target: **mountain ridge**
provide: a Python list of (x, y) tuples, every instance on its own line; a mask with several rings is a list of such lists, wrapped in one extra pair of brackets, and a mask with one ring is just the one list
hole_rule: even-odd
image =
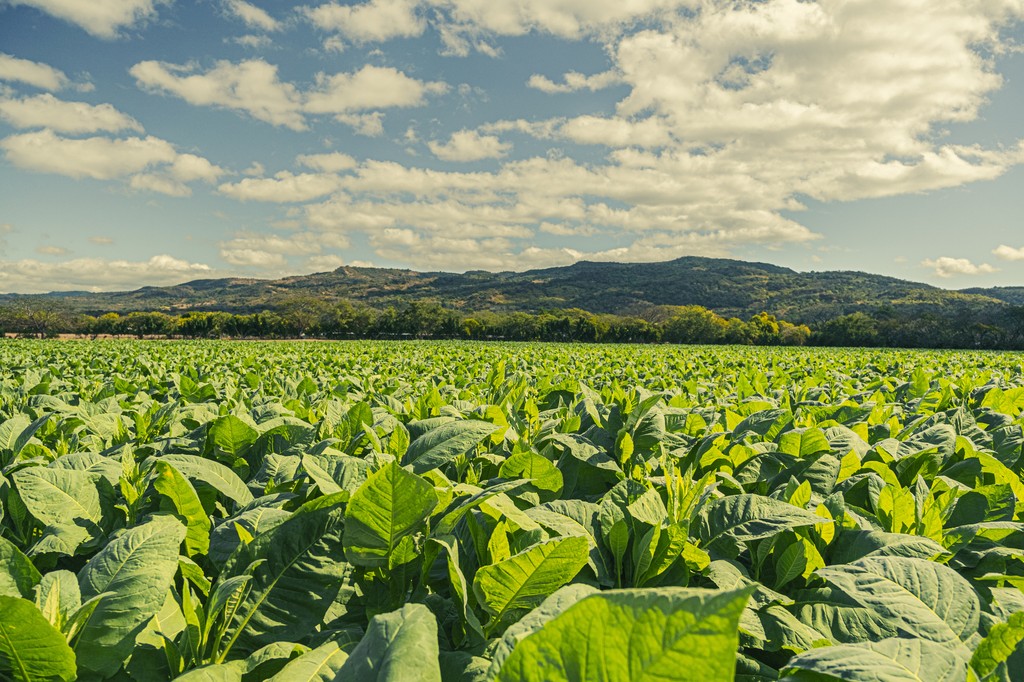
[(36, 297), (59, 300), (76, 311), (92, 314), (158, 310), (175, 314), (197, 311), (255, 312), (273, 308), (294, 297), (313, 296), (330, 301), (347, 300), (376, 307), (398, 306), (411, 301), (436, 301), (459, 311), (535, 312), (576, 307), (595, 313), (635, 314), (653, 307), (671, 305), (699, 305), (724, 315), (745, 318), (763, 311), (797, 322), (815, 322), (857, 312), (876, 313), (890, 309), (901, 314), (947, 314), (963, 307), (972, 309), (1024, 305), (1024, 287), (1000, 287), (953, 290), (883, 275), (851, 270), (801, 272), (782, 266), (754, 261), (686, 256), (669, 261), (638, 263), (579, 261), (570, 265), (520, 271), (480, 271), (454, 272), (343, 266), (336, 270), (270, 279), (240, 277), (199, 279), (163, 287), (148, 286), (128, 291), (90, 293), (77, 291), (34, 295), (0, 294), (0, 301)]

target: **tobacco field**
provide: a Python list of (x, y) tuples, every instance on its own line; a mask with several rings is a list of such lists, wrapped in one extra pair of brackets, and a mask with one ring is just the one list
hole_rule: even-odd
[(1024, 679), (1024, 432), (1024, 355), (1011, 353), (719, 347), (400, 342), (272, 343), (0, 340), (0, 679), (29, 680), (468, 682), (677, 680), (1006, 681)]

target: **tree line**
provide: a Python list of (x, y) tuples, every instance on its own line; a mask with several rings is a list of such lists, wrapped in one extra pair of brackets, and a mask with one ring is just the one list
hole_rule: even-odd
[(347, 301), (329, 302), (310, 296), (292, 296), (256, 313), (190, 312), (173, 315), (159, 311), (103, 314), (96, 316), (73, 312), (54, 299), (19, 299), (0, 306), (0, 332), (34, 336), (65, 334), (179, 338), (330, 339), (393, 339), (410, 338), (547, 341), (900, 347), (1024, 349), (1024, 306), (1006, 306), (997, 310), (959, 309), (942, 313), (902, 311), (882, 306), (872, 313), (859, 312), (799, 325), (762, 311), (748, 319), (727, 318), (700, 306), (652, 306), (632, 315), (597, 314), (576, 308), (544, 311), (538, 313), (481, 311), (469, 313), (451, 309), (430, 301), (416, 301), (380, 309)]

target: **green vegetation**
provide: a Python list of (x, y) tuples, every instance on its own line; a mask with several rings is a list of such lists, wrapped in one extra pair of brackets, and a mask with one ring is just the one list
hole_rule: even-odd
[(1024, 357), (1018, 354), (748, 347), (423, 342), (261, 343), (0, 340), (0, 678), (18, 680), (403, 680), (436, 682), (634, 680), (1015, 680), (1024, 678)]

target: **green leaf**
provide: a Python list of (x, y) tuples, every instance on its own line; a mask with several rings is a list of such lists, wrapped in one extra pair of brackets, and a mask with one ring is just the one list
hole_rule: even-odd
[(401, 463), (411, 466), (414, 473), (420, 474), (442, 466), (474, 448), (498, 428), (492, 423), (475, 420), (458, 420), (444, 423), (428, 431), (411, 442)]
[(501, 682), (588, 682), (592, 680), (626, 680), (640, 682), (686, 679), (710, 682), (733, 680), (738, 642), (738, 622), (753, 588), (725, 591), (678, 588), (653, 588), (640, 590), (614, 590), (590, 596), (572, 606), (520, 642), (502, 667), (497, 679)]
[(339, 642), (331, 640), (287, 663), (274, 677), (269, 678), (268, 682), (333, 682), (348, 658), (348, 654), (340, 647)]
[(32, 590), (40, 581), (41, 575), (29, 558), (15, 545), (7, 539), (0, 537), (0, 596), (21, 597), (29, 598)]
[(0, 675), (19, 682), (54, 681), (70, 682), (76, 678), (76, 657), (61, 632), (48, 622), (32, 602), (16, 597), (0, 596)]
[[(987, 635), (978, 645), (973, 654), (970, 663), (975, 672), (983, 679), (996, 672), (1001, 666), (1006, 667), (1011, 656), (1024, 640), (1024, 611), (1013, 613), (1005, 623), (996, 623), (990, 630)], [(1014, 669), (1007, 669), (1005, 677), (1009, 679), (1015, 679), (1021, 676), (1024, 670)]]
[(229, 627), (220, 646), (221, 661), (230, 652), (233, 656), (247, 654), (276, 641), (299, 641), (319, 625), (352, 566), (340, 560), (344, 500), (348, 493), (320, 498), (302, 508), (282, 523), (256, 537), (250, 544), (240, 546), (225, 564), (218, 582), (246, 574), (249, 568), (257, 562), (244, 597), (234, 608)]
[(816, 648), (795, 656), (782, 671), (784, 678), (796, 681), (821, 682), (836, 680), (844, 682), (964, 682), (966, 674), (966, 663), (942, 644), (920, 639), (889, 638), (881, 641)]
[(861, 604), (888, 619), (906, 635), (940, 643), (967, 659), (969, 655), (964, 643), (978, 631), (981, 610), (978, 596), (968, 581), (946, 566), (920, 559), (896, 557), (864, 558), (852, 564), (828, 567), (818, 570), (816, 574)]
[(373, 567), (386, 565), (388, 558), (401, 539), (420, 531), (438, 502), (432, 485), (424, 479), (403, 469), (395, 462), (390, 462), (376, 472), (356, 491), (348, 505), (344, 538), (345, 554), (351, 563), (362, 566)]
[(390, 613), (377, 615), (370, 622), (366, 633), (356, 648), (352, 650), (336, 679), (341, 680), (357, 680), (361, 682), (441, 682), (439, 659), (437, 623), (432, 613), (421, 604), (408, 604), (400, 609)]
[(113, 540), (81, 569), (78, 576), (82, 599), (87, 600), (107, 592), (113, 593), (102, 600), (83, 627), (75, 648), (81, 668), (105, 677), (113, 675), (132, 651), (135, 638), (144, 628), (148, 620), (160, 610), (177, 568), (178, 549), (185, 536), (186, 528), (172, 516), (157, 516), (147, 523), (127, 530)]
[(563, 474), (548, 459), (536, 453), (528, 451), (512, 455), (501, 466), (499, 470), (499, 477), (512, 479), (519, 478), (529, 479), (536, 488), (557, 494), (563, 489)]
[(512, 609), (531, 609), (557, 589), (574, 578), (587, 562), (590, 543), (581, 535), (552, 539), (535, 545), (498, 563), (482, 567), (477, 571), (474, 581), (474, 591), (480, 604), (499, 622), (504, 615)]
[(54, 627), (63, 631), (65, 626), (69, 622), (81, 605), (81, 597), (80, 588), (76, 575), (66, 570), (56, 570), (43, 575), (36, 591), (35, 602), (40, 611)]
[(207, 447), (215, 456), (223, 457), (229, 461), (244, 457), (259, 437), (260, 433), (234, 415), (226, 415), (215, 420), (209, 427), (207, 434)]
[(19, 493), (28, 511), (43, 524), (49, 526), (71, 525), (79, 518), (98, 526), (103, 519), (105, 510), (112, 506), (113, 490), (104, 477), (97, 473), (57, 468), (31, 467), (17, 471), (13, 475)]
[(178, 454), (163, 455), (160, 460), (172, 466), (182, 474), (190, 479), (207, 484), (240, 507), (249, 504), (253, 501), (253, 495), (239, 476), (233, 470), (218, 462), (194, 455)]
[(825, 521), (821, 516), (779, 500), (754, 494), (741, 494), (713, 500), (700, 510), (698, 531), (702, 544), (707, 547), (717, 545), (724, 551), (729, 551), (734, 555), (740, 550), (737, 543), (763, 539), (796, 527), (816, 525)]
[(209, 550), (211, 523), (193, 486), (177, 469), (164, 461), (158, 460), (155, 465), (155, 477), (152, 483), (157, 492), (168, 498), (187, 525), (185, 545), (188, 556), (205, 555)]

